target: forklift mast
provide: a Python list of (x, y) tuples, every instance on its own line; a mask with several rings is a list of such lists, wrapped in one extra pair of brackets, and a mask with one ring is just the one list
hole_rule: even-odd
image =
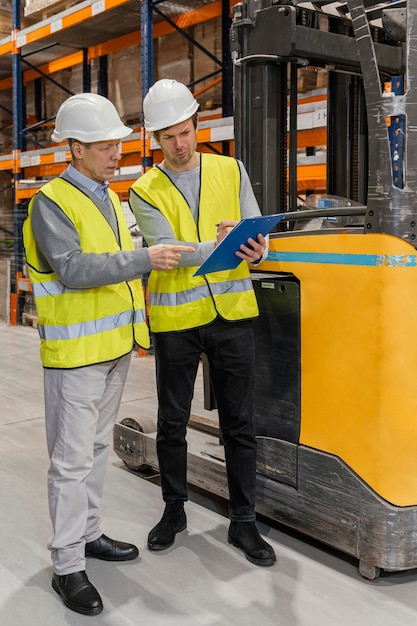
[[(416, 179), (417, 85), (413, 82), (417, 51), (415, 44), (417, 24), (415, 3), (402, 1), (387, 3), (353, 0), (336, 3), (330, 1), (309, 2), (281, 0), (245, 0), (235, 6), (231, 32), (231, 47), (234, 64), (235, 96), (235, 131), (236, 153), (247, 166), (262, 212), (268, 214), (284, 210), (297, 211), (297, 68), (309, 66), (326, 68), (328, 72), (327, 192), (367, 204), (364, 227), (366, 231), (393, 234), (414, 244), (416, 236)], [(387, 89), (386, 84), (405, 84), (405, 90)], [(396, 132), (394, 138), (389, 133), (395, 126)]]

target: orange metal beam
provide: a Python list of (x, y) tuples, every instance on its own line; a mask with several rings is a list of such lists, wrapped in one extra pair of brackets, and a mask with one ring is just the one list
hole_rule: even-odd
[(298, 103), (300, 104), (304, 104), (322, 101), (325, 101), (327, 98), (327, 93), (319, 94), (317, 95), (304, 97), (304, 95), (299, 93), (298, 96)]
[(12, 77), (1, 80), (0, 81), (0, 91), (1, 91), (13, 88), (12, 87)]
[(135, 153), (122, 155), (122, 156), (119, 162), (119, 167), (121, 168), (127, 166), (136, 166), (141, 164), (141, 156), (142, 155), (137, 152)]
[(11, 292), (10, 297), (10, 323), (13, 327), (17, 325), (17, 319), (18, 299), (18, 295)]
[(59, 164), (54, 164), (38, 166), (29, 166), (24, 168), (27, 177), (34, 178), (51, 177), (60, 175), (65, 168), (67, 163), (57, 163)]
[[(48, 75), (52, 74), (59, 71), (76, 65), (80, 65), (83, 61), (83, 52), (79, 51), (52, 61), (39, 67), (40, 71)], [(23, 77), (23, 81), (25, 85), (39, 77), (39, 72), (33, 69), (24, 72)]]
[(131, 140), (126, 140), (122, 142), (122, 156), (128, 154), (133, 153), (137, 153), (141, 154), (142, 153), (143, 145), (143, 141), (140, 139), (135, 139)]
[(18, 203), (24, 200), (30, 199), (38, 190), (39, 189), (22, 189), (16, 188), (16, 192), (15, 197), (16, 195), (16, 200)]
[(9, 159), (0, 161), (0, 170), (13, 170), (13, 165), (14, 161), (13, 158), (11, 158)]
[(7, 54), (11, 54), (13, 50), (13, 44), (12, 40), (7, 42), (0, 45), (0, 56), (6, 55)]
[(325, 127), (318, 128), (306, 129), (297, 132), (297, 147), (302, 148), (320, 146), (327, 146), (327, 131)]
[(200, 95), (213, 87), (223, 81), (221, 77), (219, 77), (200, 89), (195, 91), (194, 92), (194, 97), (196, 97), (196, 98)]
[(319, 190), (326, 189), (326, 164), (316, 164), (312, 165), (302, 165), (297, 167), (297, 185), (298, 191), (304, 191), (312, 189)]
[(115, 181), (111, 181), (110, 185), (111, 189), (120, 195), (124, 195), (122, 196), (128, 197), (129, 193), (129, 189), (130, 187), (135, 181), (137, 177), (136, 177), (131, 180)]

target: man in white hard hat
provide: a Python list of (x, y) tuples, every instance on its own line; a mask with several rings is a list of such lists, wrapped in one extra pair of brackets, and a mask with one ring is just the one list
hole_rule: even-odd
[(182, 252), (193, 251), (192, 247), (161, 244), (135, 251), (118, 195), (108, 188), (108, 180), (113, 177), (120, 155), (120, 140), (133, 131), (123, 124), (114, 106), (108, 99), (90, 92), (69, 97), (59, 108), (52, 137), (55, 142), (68, 141), (73, 161), (61, 176), (44, 185), (31, 201), (24, 227), (25, 251), (37, 309), (41, 359), (44, 367), (44, 384), (46, 431), (50, 465), (48, 476), (48, 498), (53, 531), (49, 544), (54, 571), (51, 584), (68, 608), (86, 615), (97, 615), (103, 608), (101, 597), (88, 578), (85, 569), (87, 556), (112, 561), (132, 560), (139, 555), (135, 545), (111, 539), (103, 534), (98, 510), (102, 494), (109, 446), (109, 440), (119, 408), (133, 346), (150, 347), (140, 275), (153, 269), (163, 271), (170, 270), (178, 264)]
[(259, 313), (247, 264), (256, 264), (267, 255), (267, 242), (262, 235), (248, 241), (237, 254), (244, 261), (234, 270), (217, 272), (203, 276), (193, 276), (194, 271), (240, 219), (260, 214), (246, 170), (241, 162), (229, 157), (197, 152), (197, 102), (188, 88), (175, 80), (161, 79), (152, 86), (143, 102), (145, 125), (161, 148), (165, 160), (140, 177), (131, 188), (130, 202), (144, 238), (151, 245), (163, 242), (174, 244), (185, 243), (195, 246), (195, 253), (183, 257), (172, 272), (152, 271), (149, 279), (150, 323), (154, 338), (159, 406), (158, 413), (157, 448), (165, 509), (161, 521), (148, 533), (149, 550), (164, 550), (173, 544), (177, 533), (187, 528), (184, 503), (187, 499), (187, 454), (186, 433), (197, 370), (202, 352), (208, 357), (224, 444), (229, 489), (230, 521), (227, 541), (242, 550), (248, 560), (258, 565), (271, 565), (276, 561), (273, 549), (260, 535), (255, 523), (256, 442), (253, 424), (254, 346), (252, 321)]

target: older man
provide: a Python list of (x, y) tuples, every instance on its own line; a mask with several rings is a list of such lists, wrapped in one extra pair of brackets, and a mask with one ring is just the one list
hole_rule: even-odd
[(133, 130), (124, 126), (113, 104), (98, 94), (86, 93), (70, 97), (59, 107), (52, 139), (57, 142), (68, 141), (73, 161), (61, 176), (46, 184), (31, 201), (24, 229), (25, 250), (38, 314), (38, 329), (41, 340), (41, 358), (44, 368), (44, 386), (46, 429), (50, 466), (48, 474), (48, 495), (53, 534), (49, 544), (54, 570), (52, 585), (67, 607), (79, 613), (93, 615), (100, 613), (103, 607), (101, 597), (89, 580), (85, 571), (86, 557), (115, 561), (131, 560), (139, 555), (135, 545), (111, 539), (103, 534), (98, 510), (102, 494), (110, 436), (119, 408), (133, 345), (150, 346), (140, 274), (152, 270), (169, 271), (178, 264), (182, 252), (193, 251), (192, 247), (162, 244), (135, 251), (118, 196), (108, 188), (108, 180), (113, 177), (120, 157), (120, 140)]

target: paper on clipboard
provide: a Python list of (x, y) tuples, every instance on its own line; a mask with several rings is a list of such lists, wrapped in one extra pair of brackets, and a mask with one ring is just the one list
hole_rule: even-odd
[(242, 261), (236, 254), (242, 244), (246, 244), (248, 239), (251, 238), (256, 239), (259, 233), (265, 236), (285, 217), (285, 213), (281, 213), (264, 216), (258, 216), (242, 219), (226, 236), (194, 273), (193, 276), (201, 275), (218, 271), (228, 270), (236, 268)]

